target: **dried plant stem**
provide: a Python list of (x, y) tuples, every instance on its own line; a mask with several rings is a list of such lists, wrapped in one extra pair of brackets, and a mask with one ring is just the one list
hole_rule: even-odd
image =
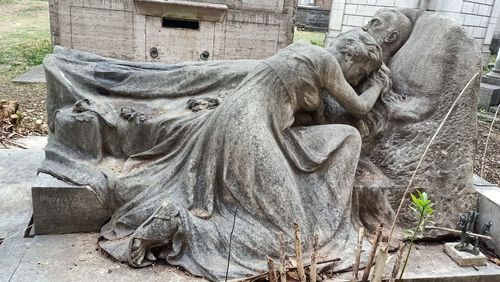
[(425, 157), (431, 145), (437, 136), (446, 121), (459, 100), (471, 84), (481, 72), (477, 72), (469, 81), (455, 100), (449, 110), (436, 130), (434, 134), (427, 145), (416, 167), (404, 192), (391, 226), (388, 238), (388, 243), (385, 248), (385, 252), (388, 253), (389, 247), (391, 241), (395, 226), (405, 200), (413, 183), (414, 178), (415, 178), (419, 168)]
[(318, 246), (319, 236), (316, 234), (315, 233), (313, 244), (313, 252), (311, 257), (310, 276), (310, 281), (313, 282), (317, 281), (317, 266), (318, 250)]
[(366, 268), (365, 268), (362, 280), (364, 282), (368, 281), (368, 280), (373, 262), (374, 261), (378, 246), (381, 236), (383, 225), (382, 221), (376, 231), (376, 236), (370, 253), (368, 259)]
[(300, 226), (298, 223), (294, 223), (295, 233), (295, 249), (297, 264), (297, 273), (301, 282), (306, 282), (306, 278), (303, 260), (302, 256), (302, 252), (301, 231)]
[(2, 143), (4, 142), (10, 145), (18, 147), (23, 149), (27, 149), (29, 148), (25, 146), (15, 142), (7, 139), (5, 138), (2, 139)]
[[(383, 277), (387, 261), (388, 254), (389, 253), (382, 249), (379, 249), (376, 256), (376, 260), (372, 281), (374, 282), (378, 282), (382, 281), (382, 277)], [(388, 249), (388, 247), (385, 248)]]
[(286, 282), (286, 259), (285, 254), (286, 250), (285, 245), (284, 235), (285, 234), (281, 233), (277, 236), (279, 237), (280, 249), (280, 266), (279, 270), (280, 276), (280, 282)]
[(403, 253), (404, 251), (405, 243), (402, 241), (400, 241), (400, 243), (398, 253), (396, 259), (391, 276), (393, 279), (397, 277), (397, 275), (399, 272), (401, 262)]
[[(446, 231), (453, 233), (458, 235), (462, 233), (462, 231), (448, 228), (441, 227), (435, 226), (426, 226), (425, 229), (434, 229)], [(480, 234), (478, 234), (470, 232), (466, 232), (467, 235), (473, 236), (484, 239), (488, 240), (492, 240), (492, 237)]]
[(486, 141), (481, 162), (480, 177), (484, 177), (483, 176), (485, 161), (486, 154), (488, 147), (489, 140), (491, 135), (494, 124), (495, 121), (498, 114), (499, 108), (500, 110), (500, 105), (498, 105), (494, 117), (490, 125), (489, 131)]
[[(242, 278), (230, 280), (229, 282), (237, 282), (250, 281), (254, 281), (255, 279), (262, 278), (268, 275), (268, 272), (264, 272), (256, 275)], [(330, 259), (326, 259), (317, 261), (317, 265), (335, 262), (342, 260), (339, 258), (328, 258)], [(286, 267), (286, 271), (292, 271), (297, 269), (297, 267), (291, 266), (290, 267)], [(307, 264), (303, 266), (306, 267), (310, 267), (310, 264)]]
[(273, 282), (277, 282), (277, 278), (276, 271), (274, 264), (274, 260), (273, 262), (272, 258), (269, 257), (267, 258), (268, 268), (268, 281)]
[(360, 227), (358, 234), (358, 241), (356, 251), (356, 255), (353, 270), (353, 275), (352, 280), (353, 282), (358, 281), (358, 275), (360, 262), (362, 249), (363, 236), (364, 232), (364, 228), (362, 227)]

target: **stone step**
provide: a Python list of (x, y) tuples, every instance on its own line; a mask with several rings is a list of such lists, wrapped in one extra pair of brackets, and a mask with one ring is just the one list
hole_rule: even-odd
[[(412, 250), (408, 264), (402, 280), (397, 281), (414, 282), (467, 282), (471, 281), (478, 282), (485, 282), (500, 281), (500, 267), (490, 262), (486, 262), (486, 266), (465, 267), (461, 267), (450, 258), (444, 251), (444, 244), (416, 244)], [(349, 281), (352, 276), (351, 272), (340, 275), (326, 281)], [(392, 258), (389, 262), (384, 273), (388, 276), (392, 271), (396, 254), (392, 254)], [(363, 274), (361, 270), (359, 276), (360, 278)]]
[[(160, 262), (153, 267), (137, 269), (131, 268), (127, 265), (116, 262), (105, 255), (98, 249), (97, 241), (98, 233), (88, 233), (86, 234), (44, 235), (38, 235), (34, 238), (24, 240), (31, 240), (27, 250), (23, 256), (21, 251), (13, 251), (12, 255), (17, 257), (24, 256), (9, 280), (13, 282), (36, 281), (49, 281), (53, 282), (66, 281), (104, 281), (108, 282), (147, 281), (204, 281), (190, 276), (179, 270)], [(0, 265), (7, 255), (0, 250)], [(0, 281), (10, 281), (4, 279), (0, 275)]]
[(31, 136), (32, 137), (23, 138), (15, 141), (26, 145), (27, 149), (12, 149), (0, 150), (0, 203), (0, 238), (5, 238), (15, 234), (15, 237), (21, 238), (31, 218), (32, 212), (31, 187), (37, 176), (37, 170), (44, 158), (43, 146), (45, 146), (47, 137)]
[(11, 238), (4, 241), (0, 246), (0, 281), (10, 281), (19, 266), (29, 247), (33, 239), (27, 238)]

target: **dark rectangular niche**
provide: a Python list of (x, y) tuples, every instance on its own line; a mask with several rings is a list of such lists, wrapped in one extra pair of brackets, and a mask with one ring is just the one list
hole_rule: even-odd
[(197, 30), (199, 29), (200, 24), (198, 20), (190, 20), (178, 19), (166, 18), (162, 18), (162, 27), (167, 28), (181, 28)]

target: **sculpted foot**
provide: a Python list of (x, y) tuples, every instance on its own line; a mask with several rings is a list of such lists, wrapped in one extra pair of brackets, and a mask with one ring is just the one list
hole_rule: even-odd
[[(153, 263), (149, 261), (145, 262), (144, 259), (147, 254), (147, 259), (150, 260), (154, 261), (156, 259), (149, 250), (149, 249), (153, 244), (150, 242), (146, 240), (140, 239), (132, 239), (130, 243), (130, 248), (129, 265), (133, 266), (134, 267), (143, 267), (151, 264)], [(153, 259), (150, 258), (155, 258)]]

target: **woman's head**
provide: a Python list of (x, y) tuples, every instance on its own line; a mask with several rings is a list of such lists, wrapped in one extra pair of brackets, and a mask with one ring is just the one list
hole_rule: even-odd
[(367, 77), (382, 66), (383, 60), (383, 55), (381, 47), (377, 43), (368, 33), (360, 29), (356, 29), (342, 33), (336, 38), (327, 50), (334, 54), (338, 61), (342, 69), (344, 76), (349, 83), (354, 86), (358, 84), (362, 79)]

